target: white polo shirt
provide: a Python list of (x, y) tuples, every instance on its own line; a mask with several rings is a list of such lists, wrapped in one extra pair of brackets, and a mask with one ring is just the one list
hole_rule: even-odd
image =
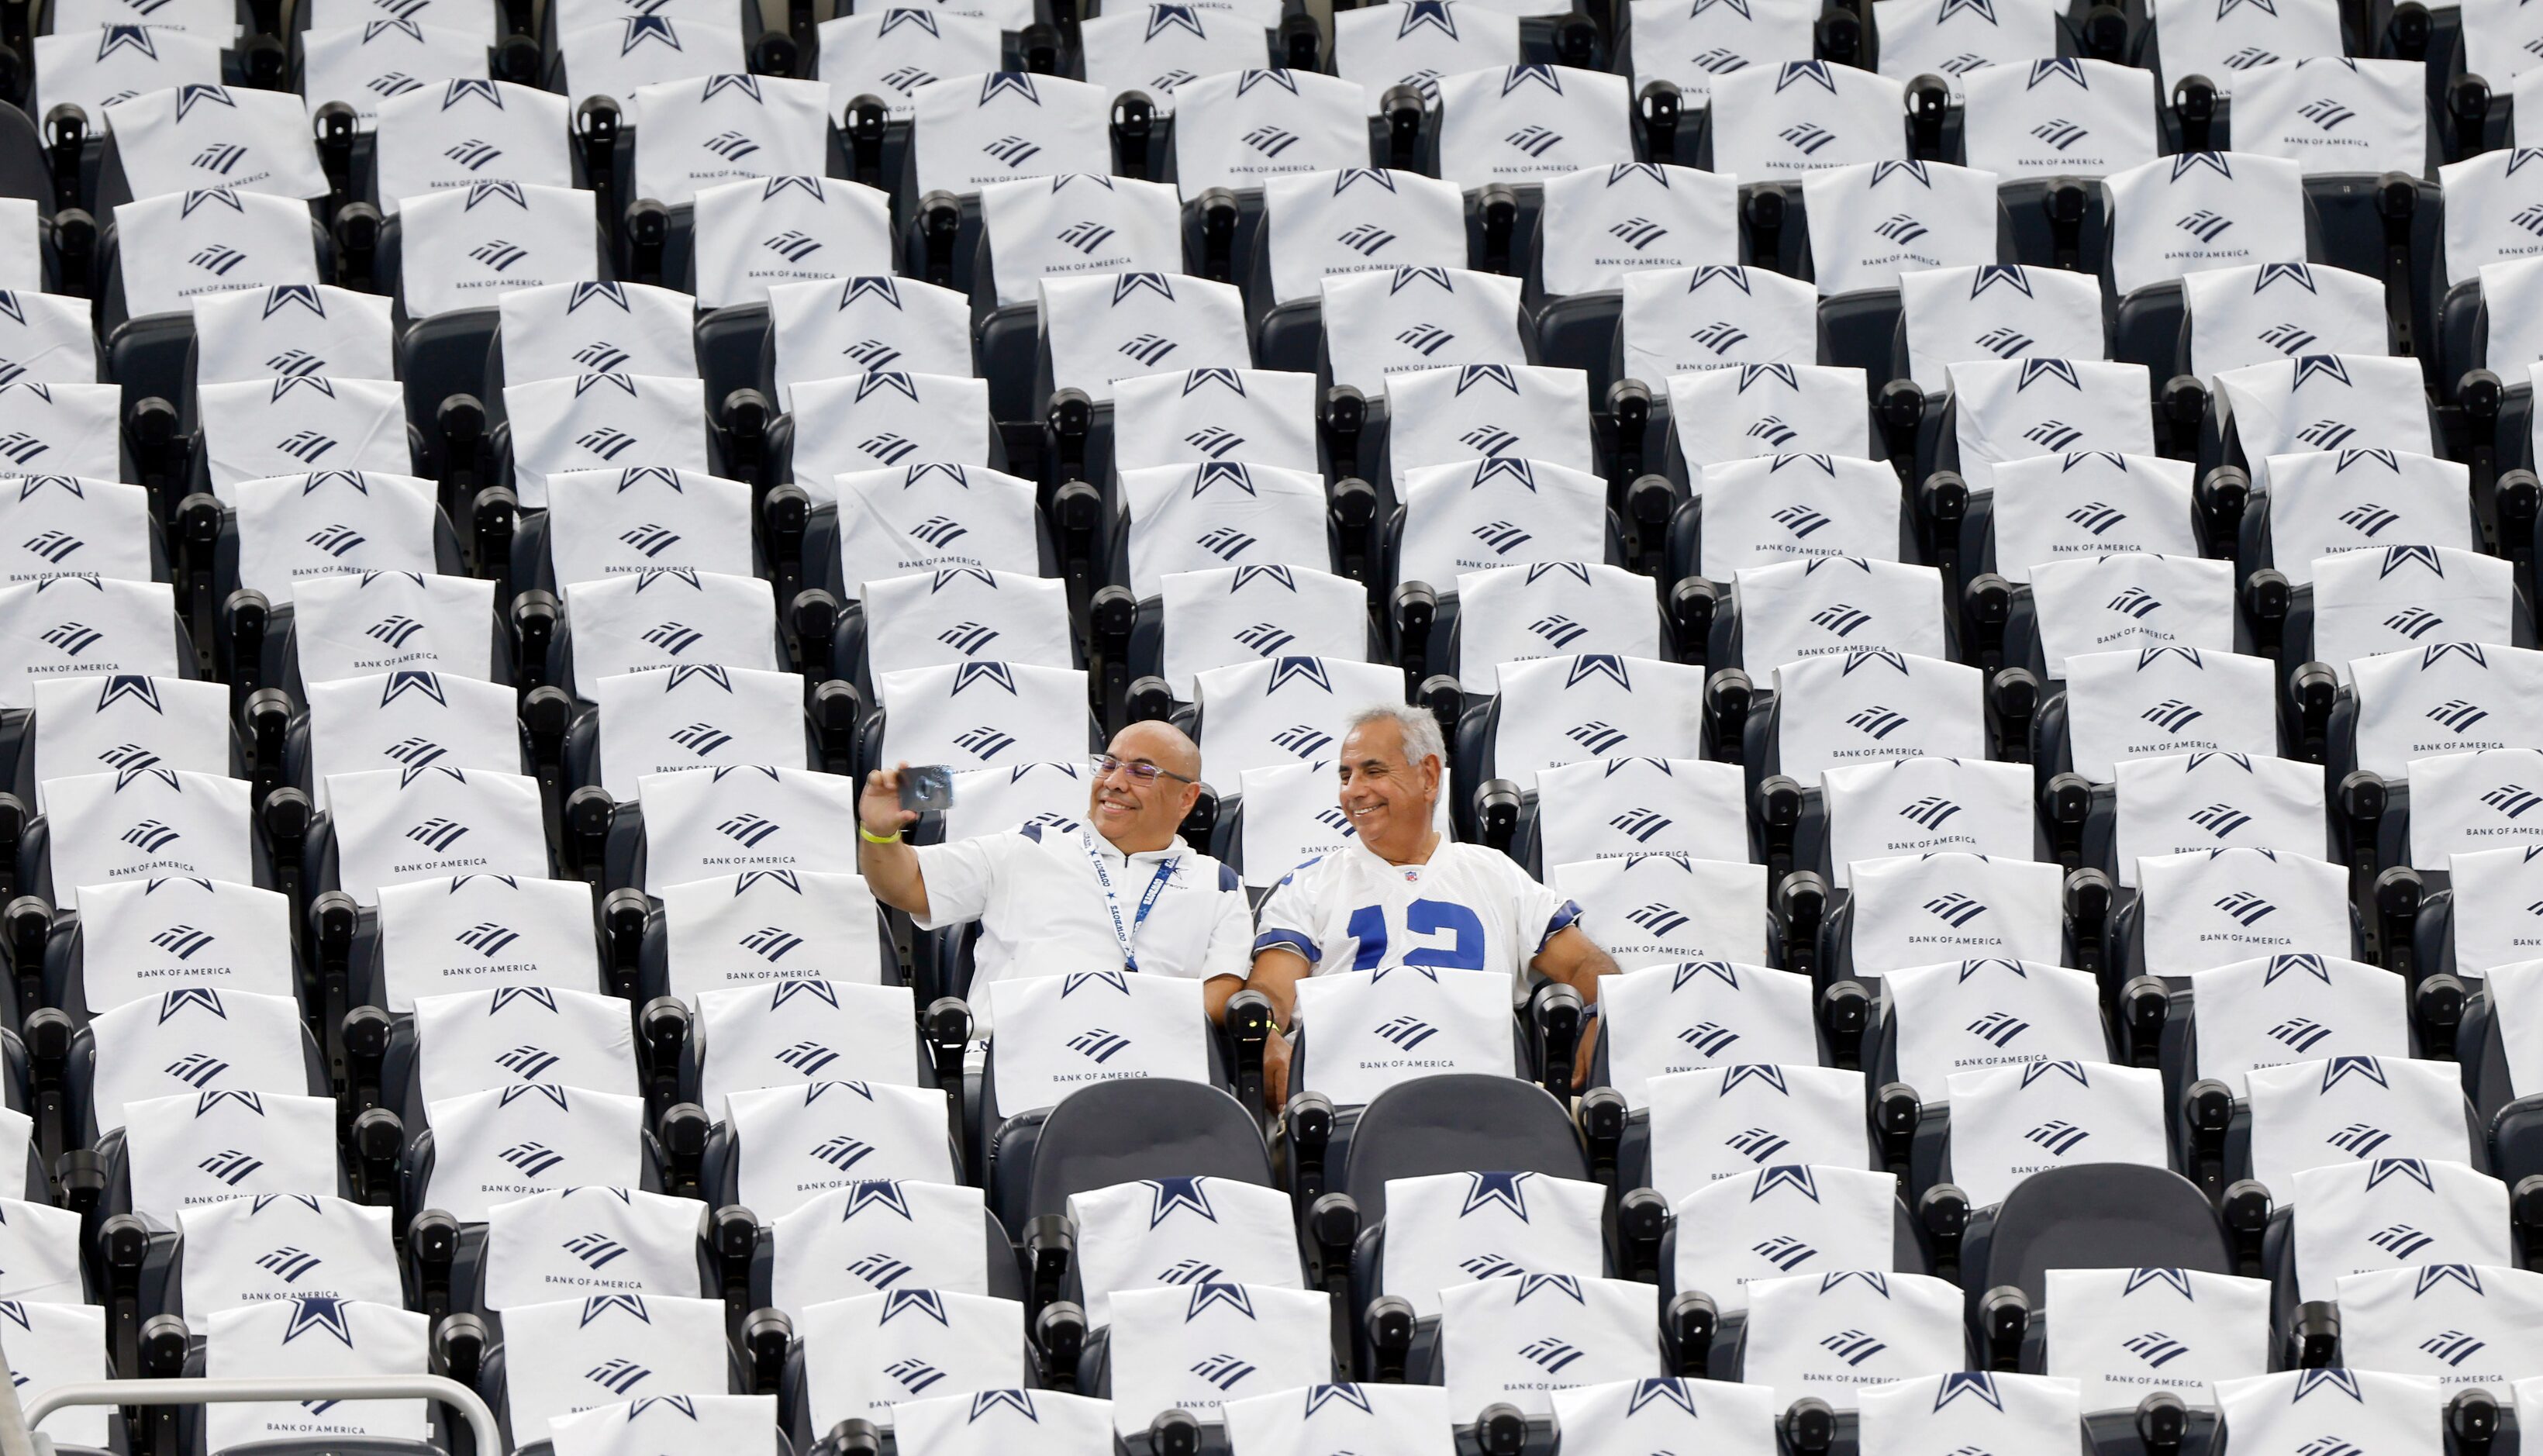
[(1262, 906), (1254, 950), (1286, 947), (1308, 959), (1313, 973), (1372, 970), (1404, 965), (1499, 971), (1512, 976), (1514, 1000), (1526, 995), (1528, 966), (1552, 936), (1581, 918), (1578, 905), (1532, 878), (1507, 855), (1486, 847), (1442, 840), (1425, 864), (1397, 866), (1383, 860), (1354, 837), (1334, 853), (1304, 862), (1276, 884)]
[(1122, 968), (1123, 957), (1093, 856), (1101, 855), (1125, 929), (1137, 918), (1139, 904), (1162, 870), (1167, 880), (1132, 939), (1138, 969), (1144, 973), (1201, 979), (1219, 975), (1242, 977), (1250, 970), (1251, 928), (1247, 902), (1237, 873), (1177, 839), (1167, 849), (1125, 856), (1093, 832), (1066, 833), (1030, 823), (1019, 830), (916, 848), (929, 910), (916, 924), (927, 930), (978, 919), (983, 929), (975, 949), (971, 1003), (977, 1017), (988, 1003), (980, 988), (998, 979)]

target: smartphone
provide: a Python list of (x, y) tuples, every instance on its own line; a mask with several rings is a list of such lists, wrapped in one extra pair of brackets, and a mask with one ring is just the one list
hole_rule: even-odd
[(899, 775), (899, 803), (903, 809), (922, 812), (942, 811), (951, 807), (954, 801), (952, 769), (944, 764), (905, 768)]

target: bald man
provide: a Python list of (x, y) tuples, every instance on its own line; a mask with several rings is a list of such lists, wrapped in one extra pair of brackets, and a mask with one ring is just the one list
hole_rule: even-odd
[(1213, 1007), (1240, 988), (1250, 966), (1254, 928), (1237, 873), (1184, 843), (1177, 830), (1201, 792), (1197, 746), (1167, 723), (1139, 723), (1121, 730), (1094, 762), (1086, 827), (1068, 832), (1039, 824), (951, 843), (912, 848), (897, 836), (918, 815), (899, 805), (900, 773), (909, 765), (870, 773), (860, 799), (861, 870), (876, 898), (909, 913), (923, 930), (980, 920), (971, 1001), (976, 1010), (986, 1005), (979, 988), (997, 979), (1090, 970), (1126, 970), (1201, 979)]

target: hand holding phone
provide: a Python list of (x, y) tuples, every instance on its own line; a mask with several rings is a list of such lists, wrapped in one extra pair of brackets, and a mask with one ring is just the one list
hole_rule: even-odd
[(943, 811), (951, 807), (954, 802), (952, 769), (944, 765), (926, 765), (899, 769), (899, 805), (903, 810), (916, 812)]

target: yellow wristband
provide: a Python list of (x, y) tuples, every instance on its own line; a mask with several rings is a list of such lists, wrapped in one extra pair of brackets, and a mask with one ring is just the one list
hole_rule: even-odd
[(869, 831), (860, 821), (859, 828), (860, 837), (868, 843), (879, 844), (893, 844), (901, 842), (897, 835), (877, 835)]

